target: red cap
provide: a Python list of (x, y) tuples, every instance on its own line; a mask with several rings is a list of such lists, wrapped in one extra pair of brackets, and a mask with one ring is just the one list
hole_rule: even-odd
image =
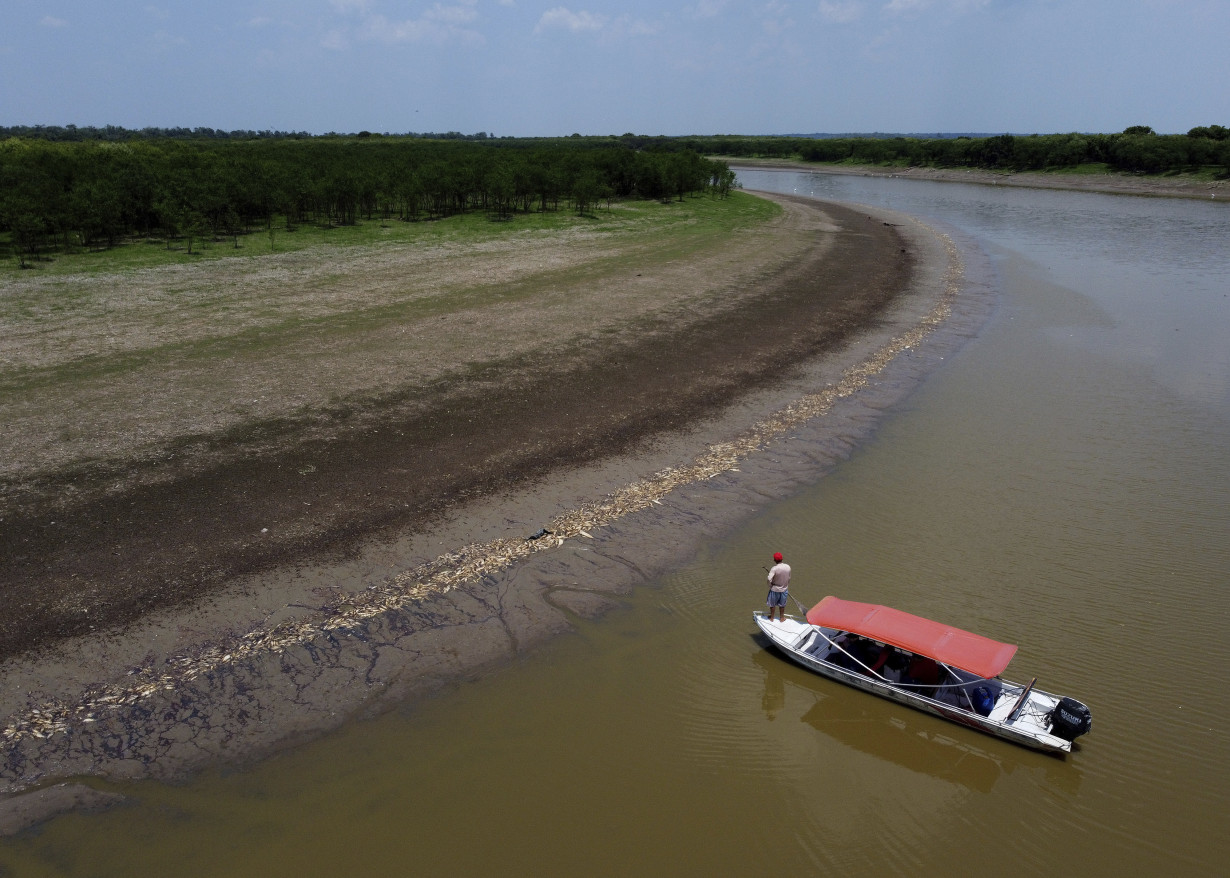
[(782, 553), (778, 552), (779, 553), (775, 553), (773, 557), (775, 562), (783, 562), (783, 557)]

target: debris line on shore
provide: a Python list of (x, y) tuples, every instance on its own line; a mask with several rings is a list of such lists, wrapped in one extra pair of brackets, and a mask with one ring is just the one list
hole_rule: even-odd
[(942, 292), (934, 307), (915, 326), (895, 337), (863, 361), (844, 372), (839, 381), (814, 394), (808, 394), (756, 424), (731, 441), (713, 444), (688, 465), (665, 469), (599, 499), (563, 513), (530, 538), (507, 538), (461, 547), (359, 593), (342, 593), (310, 617), (292, 620), (270, 627), (258, 626), (241, 635), (167, 658), (160, 668), (142, 667), (131, 670), (124, 681), (89, 688), (75, 704), (57, 701), (30, 707), (23, 715), (11, 717), (0, 733), (0, 738), (10, 745), (31, 737), (43, 739), (69, 730), (74, 724), (96, 722), (104, 713), (140, 702), (159, 690), (172, 690), (218, 668), (311, 641), (325, 633), (346, 629), (388, 612), (401, 610), (503, 570), (539, 552), (554, 550), (575, 537), (594, 539), (593, 532), (662, 501), (676, 489), (738, 470), (738, 463), (788, 432), (828, 412), (836, 402), (863, 389), (901, 353), (914, 348), (949, 317), (964, 274), (957, 248), (948, 236), (942, 235), (949, 265)]

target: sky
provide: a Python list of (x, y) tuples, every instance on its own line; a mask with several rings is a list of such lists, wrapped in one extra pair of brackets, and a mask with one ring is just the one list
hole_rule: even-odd
[(1230, 0), (671, 0), (193, 0), (0, 0), (0, 125), (107, 125), (327, 132), (486, 132), (498, 136), (850, 133), (1007, 133), (1118, 132), (1131, 125), (1149, 125), (1160, 133), (1182, 133), (1197, 125), (1230, 125)]

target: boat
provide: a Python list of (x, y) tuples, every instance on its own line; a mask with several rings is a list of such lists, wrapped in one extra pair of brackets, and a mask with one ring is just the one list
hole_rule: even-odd
[(1013, 683), (1000, 676), (1016, 653), (1017, 647), (885, 606), (844, 600), (830, 595), (811, 608), (801, 620), (792, 615), (772, 622), (763, 610), (754, 612), (755, 623), (776, 648), (791, 660), (823, 676), (974, 729), (1037, 750), (1061, 754), (1070, 752), (1076, 739), (1090, 730), (1092, 723), (1089, 707), (1076, 699), (1046, 692), (1036, 687), (1036, 677), (1027, 684)]

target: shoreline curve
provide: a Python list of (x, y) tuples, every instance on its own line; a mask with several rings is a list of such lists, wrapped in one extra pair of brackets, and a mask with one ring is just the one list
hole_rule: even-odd
[[(858, 208), (896, 232), (912, 251), (913, 267), (905, 291), (839, 347), (803, 365), (785, 380), (746, 394), (711, 417), (620, 455), (552, 474), (530, 485), (457, 511), (428, 533), (384, 536), (338, 562), (256, 574), (220, 603), (259, 596), (314, 593), (314, 607), (284, 607), (241, 631), (219, 629), (227, 608), (143, 619), (123, 635), (134, 644), (149, 640), (173, 624), (196, 631), (189, 644), (160, 662), (132, 663), (133, 650), (87, 638), (57, 647), (60, 665), (77, 664), (86, 676), (39, 680), (47, 658), (9, 660), (7, 676), (29, 692), (23, 709), (8, 697), (0, 793), (39, 788), (46, 817), (61, 809), (47, 784), (66, 777), (174, 779), (220, 762), (243, 763), (475, 674), (489, 672), (571, 627), (569, 615), (598, 616), (635, 586), (692, 558), (701, 541), (729, 532), (759, 508), (821, 477), (874, 431), (881, 416), (979, 330), (994, 303), (984, 268), (970, 273), (979, 256), (971, 246), (899, 213)], [(0, 804), (0, 831), (4, 813), (20, 804), (30, 825), (28, 797), (18, 795)], [(336, 587), (344, 575), (370, 584), (358, 590)], [(81, 801), (81, 790), (68, 785), (64, 808)], [(395, 569), (408, 558), (424, 559), (409, 568)]]
[(727, 160), (732, 170), (742, 167), (750, 169), (805, 171), (823, 174), (900, 178), (938, 182), (1076, 191), (1135, 196), (1210, 200), (1223, 203), (1230, 203), (1230, 179), (1209, 180), (1116, 173), (1079, 175), (1029, 171), (998, 171), (974, 168), (937, 168), (916, 166), (888, 167), (869, 165), (843, 165), (805, 162), (796, 160), (742, 159), (732, 157)]

